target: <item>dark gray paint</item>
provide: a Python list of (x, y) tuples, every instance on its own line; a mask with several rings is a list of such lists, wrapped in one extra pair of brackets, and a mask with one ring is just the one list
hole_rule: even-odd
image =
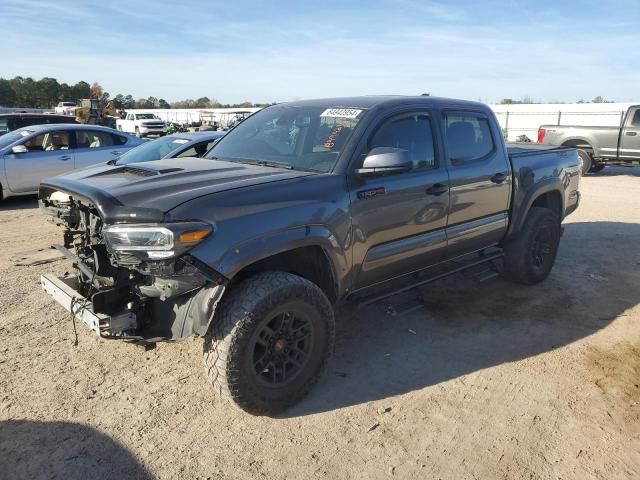
[[(487, 106), (477, 103), (427, 97), (359, 97), (298, 102), (322, 106), (362, 108), (366, 110), (331, 173), (319, 174), (201, 159), (162, 160), (141, 165), (150, 176), (135, 175), (117, 167), (104, 166), (48, 180), (41, 185), (41, 199), (58, 188), (95, 205), (107, 223), (124, 222), (192, 220), (207, 221), (215, 226), (214, 233), (189, 253), (228, 278), (232, 278), (247, 265), (280, 252), (303, 246), (320, 246), (330, 259), (340, 299), (353, 291), (459, 255), (499, 243), (508, 235), (516, 235), (531, 205), (540, 194), (551, 192), (557, 197), (562, 217), (574, 210), (578, 204), (579, 160), (574, 149), (517, 150), (509, 157), (494, 115)], [(381, 122), (398, 112), (426, 112), (432, 117), (438, 166), (432, 170), (422, 170), (379, 177), (359, 176), (355, 172), (367, 152), (367, 140)], [(489, 158), (472, 166), (452, 167), (442, 141), (442, 111), (447, 109), (478, 111), (490, 120), (496, 148)], [(384, 187), (384, 194), (360, 198), (358, 192)], [(437, 195), (428, 193), (435, 184), (445, 186), (445, 192)], [(497, 173), (505, 173), (505, 179), (499, 185), (490, 180)]]

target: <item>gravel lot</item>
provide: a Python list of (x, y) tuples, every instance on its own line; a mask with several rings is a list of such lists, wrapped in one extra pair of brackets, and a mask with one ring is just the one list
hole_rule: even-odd
[(511, 478), (640, 479), (640, 170), (609, 168), (582, 181), (583, 204), (568, 220), (556, 266), (547, 282), (535, 287), (516, 286), (498, 278), (483, 283), (457, 276), (423, 290), (428, 308), (397, 318), (386, 315), (378, 305), (356, 314), (340, 313), (336, 356), (324, 380), (304, 402), (277, 418), (252, 417), (214, 399), (201, 363), (201, 339), (162, 345), (150, 351), (131, 345), (100, 340), (79, 325), (79, 344), (74, 347), (70, 317), (39, 289), (39, 276), (46, 272), (62, 273), (71, 267), (67, 261), (32, 267), (14, 267), (8, 257), (23, 251), (61, 241), (61, 232), (38, 213), (34, 197), (0, 202), (0, 479), (163, 478), (419, 478), (468, 479)]

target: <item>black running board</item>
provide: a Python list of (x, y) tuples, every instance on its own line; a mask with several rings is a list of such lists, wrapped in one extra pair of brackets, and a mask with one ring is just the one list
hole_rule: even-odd
[(488, 254), (481, 254), (479, 258), (475, 260), (469, 261), (446, 270), (446, 271), (435, 274), (424, 276), (410, 283), (406, 284), (399, 288), (397, 288), (383, 294), (363, 298), (362, 300), (356, 301), (358, 310), (359, 309), (393, 296), (407, 292), (421, 286), (431, 283), (457, 273), (463, 272), (472, 268), (492, 262), (492, 261), (501, 259), (504, 255), (502, 250)]

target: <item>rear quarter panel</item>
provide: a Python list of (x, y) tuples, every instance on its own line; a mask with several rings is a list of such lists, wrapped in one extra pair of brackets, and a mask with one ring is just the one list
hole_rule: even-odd
[(583, 147), (592, 150), (595, 157), (612, 158), (617, 157), (620, 129), (616, 127), (578, 126), (562, 126), (544, 125), (539, 128), (544, 128), (546, 132), (543, 142), (544, 145), (559, 146), (570, 144), (577, 147)]
[(510, 159), (512, 164), (514, 185), (513, 192), (510, 225), (507, 237), (511, 237), (517, 234), (525, 221), (527, 213), (538, 197), (551, 192), (559, 198), (562, 219), (576, 209), (580, 199), (579, 186), (581, 175), (580, 171), (581, 165), (579, 156), (574, 148), (560, 148), (547, 150), (537, 150), (533, 149), (527, 152), (510, 153)]

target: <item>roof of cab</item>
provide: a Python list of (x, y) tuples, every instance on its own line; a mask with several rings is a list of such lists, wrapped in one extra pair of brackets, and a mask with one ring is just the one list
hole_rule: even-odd
[(367, 109), (380, 106), (389, 107), (400, 106), (406, 104), (422, 104), (428, 106), (444, 107), (454, 105), (456, 106), (479, 107), (487, 108), (484, 104), (477, 102), (424, 95), (420, 96), (403, 96), (399, 95), (395, 96), (387, 95), (375, 96), (362, 96), (315, 99), (288, 102), (284, 105), (293, 106), (307, 106), (330, 107), (356, 108)]

